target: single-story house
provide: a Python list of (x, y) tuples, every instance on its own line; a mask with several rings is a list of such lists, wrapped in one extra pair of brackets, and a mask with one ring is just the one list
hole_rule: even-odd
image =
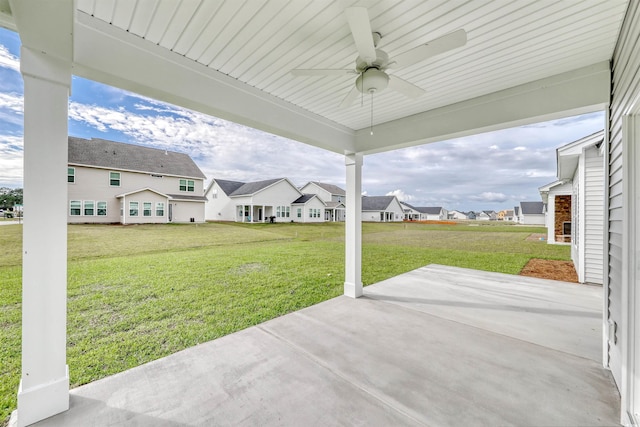
[(450, 210), (452, 211), (448, 211), (447, 217), (448, 219), (459, 220), (463, 220), (468, 219), (468, 217), (466, 213), (461, 211), (455, 210)]
[(476, 212), (475, 217), (476, 220), (482, 220), (486, 221), (495, 220), (497, 219), (497, 215), (495, 211), (489, 210), (484, 210), (482, 211)]
[(292, 214), (292, 221), (299, 222), (325, 222), (325, 214), (326, 204), (315, 194), (304, 194), (291, 203)]
[(545, 206), (543, 202), (538, 202), (524, 201), (520, 202), (519, 217), (518, 223), (528, 225), (545, 225)]
[[(206, 203), (205, 212), (205, 220), (245, 222), (288, 222), (296, 220), (295, 215), (291, 213), (292, 203), (303, 196), (299, 189), (286, 178), (273, 179), (251, 182), (244, 182), (213, 179), (209, 184), (205, 192)], [(315, 218), (301, 217), (301, 221), (315, 220)], [(320, 210), (320, 218), (324, 218), (324, 206)]]
[(420, 212), (420, 220), (447, 220), (447, 210), (441, 207), (415, 207), (416, 210)]
[(67, 223), (117, 223), (128, 224), (141, 223), (204, 222), (205, 199), (202, 195), (205, 176), (194, 162), (187, 154), (95, 138), (89, 139), (68, 137), (67, 195), (68, 199)]
[(396, 196), (362, 196), (362, 221), (383, 222), (391, 222), (402, 221), (404, 218), (404, 208), (400, 203)]
[(404, 220), (409, 221), (416, 221), (420, 220), (420, 217), (421, 213), (416, 208), (409, 204), (405, 202), (400, 202), (401, 206), (403, 207), (404, 215)]

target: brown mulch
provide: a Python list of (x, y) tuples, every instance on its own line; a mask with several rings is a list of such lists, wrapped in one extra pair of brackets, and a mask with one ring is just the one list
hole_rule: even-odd
[(547, 279), (578, 283), (577, 273), (572, 262), (568, 261), (546, 260), (533, 258), (527, 263), (520, 273), (520, 275)]

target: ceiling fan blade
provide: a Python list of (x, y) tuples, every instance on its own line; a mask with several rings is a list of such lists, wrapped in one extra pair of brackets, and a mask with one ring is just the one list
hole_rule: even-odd
[(340, 105), (340, 108), (347, 108), (351, 106), (357, 98), (358, 97), (360, 93), (356, 87), (354, 85), (350, 92), (347, 95), (343, 100)]
[(419, 97), (425, 93), (425, 90), (407, 81), (396, 76), (389, 76), (389, 80), (388, 87), (410, 98), (415, 98)]
[(397, 68), (409, 66), (425, 60), (434, 56), (465, 45), (467, 40), (466, 32), (462, 29), (456, 31), (440, 37), (406, 52), (393, 58), (392, 63), (388, 68)]
[(366, 8), (362, 7), (352, 7), (344, 9), (352, 35), (360, 57), (370, 66), (375, 61), (376, 57), (375, 47), (368, 12)]
[(356, 70), (348, 69), (294, 69), (290, 71), (292, 75), (297, 76), (336, 76), (353, 74), (357, 74)]

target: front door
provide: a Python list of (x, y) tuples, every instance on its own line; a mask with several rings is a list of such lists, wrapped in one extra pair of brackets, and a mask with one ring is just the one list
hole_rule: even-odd
[(171, 222), (172, 222), (173, 218), (173, 206), (170, 202), (168, 205), (168, 221)]

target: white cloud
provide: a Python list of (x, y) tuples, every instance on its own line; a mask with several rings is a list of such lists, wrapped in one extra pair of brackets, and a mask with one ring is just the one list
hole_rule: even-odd
[(22, 137), (14, 136), (0, 135), (0, 187), (21, 187), (23, 180), (23, 141)]
[(527, 148), (523, 146), (518, 146), (512, 149), (515, 151), (525, 151)]
[(483, 192), (482, 194), (470, 196), (470, 199), (480, 202), (489, 203), (501, 203), (505, 202), (508, 198), (505, 194), (501, 193), (489, 192)]
[(9, 69), (20, 73), (20, 65), (19, 58), (10, 53), (5, 46), (0, 44), (0, 67)]
[(384, 194), (387, 196), (395, 196), (397, 197), (399, 201), (409, 202), (415, 199), (415, 197), (409, 194), (406, 194), (403, 190), (399, 189), (397, 189)]

